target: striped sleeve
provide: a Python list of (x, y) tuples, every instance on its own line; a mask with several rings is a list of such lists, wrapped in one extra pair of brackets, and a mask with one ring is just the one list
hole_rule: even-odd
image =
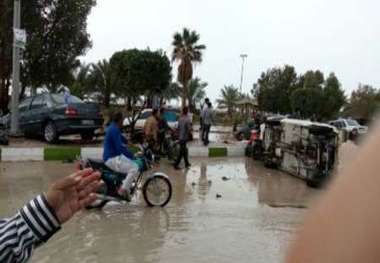
[(40, 195), (28, 203), (13, 217), (9, 219), (0, 219), (0, 262), (26, 262), (31, 255), (35, 247), (42, 242), (46, 242), (50, 237), (60, 229), (60, 225), (55, 213), (48, 203), (44, 195)]

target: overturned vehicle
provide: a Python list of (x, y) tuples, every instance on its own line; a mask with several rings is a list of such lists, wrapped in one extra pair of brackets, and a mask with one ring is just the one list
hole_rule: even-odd
[(325, 124), (312, 122), (303, 120), (280, 118), (276, 118), (268, 119), (262, 132), (261, 151), (259, 151), (266, 167), (277, 168), (297, 177), (304, 179), (309, 186), (316, 187), (320, 186), (331, 175), (335, 163), (338, 145), (338, 132), (335, 127)]

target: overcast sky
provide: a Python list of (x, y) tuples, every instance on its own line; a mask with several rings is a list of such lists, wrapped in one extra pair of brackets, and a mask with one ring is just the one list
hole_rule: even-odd
[(244, 80), (243, 91), (248, 92), (261, 73), (270, 67), (287, 64), (294, 65), (298, 73), (311, 69), (321, 69), (324, 73), (335, 72), (347, 94), (360, 83), (370, 84), (380, 88), (380, 1), (374, 0), (205, 0), (97, 0), (97, 5), (93, 10), (88, 21), (88, 29), (94, 45), (83, 60), (87, 62), (95, 62), (100, 59), (109, 58), (116, 51), (132, 48), (164, 49), (170, 55), (172, 50), (171, 44), (173, 33), (185, 27), (196, 30), (201, 36), (200, 43), (206, 45), (207, 49), (204, 53), (204, 62), (196, 66), (195, 75), (208, 82), (207, 94), (214, 100), (224, 85), (232, 84), (238, 87), (240, 82), (241, 62), (240, 53), (248, 54)]

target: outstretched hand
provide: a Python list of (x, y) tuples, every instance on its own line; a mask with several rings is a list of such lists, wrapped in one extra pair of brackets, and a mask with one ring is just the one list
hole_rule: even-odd
[(71, 175), (57, 181), (50, 186), (46, 196), (48, 203), (54, 210), (61, 224), (65, 223), (67, 221), (77, 212), (96, 200), (96, 196), (93, 192), (102, 184), (100, 180), (100, 172), (95, 172), (91, 169), (83, 169), (85, 170), (78, 171)]

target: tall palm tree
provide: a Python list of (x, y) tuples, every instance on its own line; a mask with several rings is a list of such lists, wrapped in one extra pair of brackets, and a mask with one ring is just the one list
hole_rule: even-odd
[(228, 108), (227, 109), (228, 115), (231, 117), (236, 103), (241, 97), (241, 96), (238, 89), (231, 85), (232, 86), (226, 86), (221, 90), (221, 94), (220, 99), (216, 100), (220, 107)]
[(108, 108), (110, 104), (112, 92), (112, 87), (114, 80), (113, 73), (111, 69), (110, 63), (106, 60), (105, 59), (100, 61), (95, 64), (92, 64), (91, 81), (93, 88), (95, 92), (99, 92), (101, 94), (104, 106)]
[(192, 79), (189, 83), (188, 90), (188, 97), (190, 109), (192, 112), (194, 109), (196, 104), (202, 101), (206, 96), (205, 88), (209, 85), (208, 84), (207, 82), (202, 82), (200, 78), (194, 78), (196, 79)]
[(186, 107), (186, 101), (188, 98), (188, 86), (189, 82), (192, 78), (193, 74), (193, 63), (202, 62), (202, 52), (207, 46), (198, 44), (200, 36), (196, 31), (191, 31), (185, 27), (182, 32), (175, 32), (174, 37), (172, 44), (174, 48), (172, 55), (172, 62), (176, 61), (179, 62), (178, 71), (178, 80), (182, 85), (183, 88), (182, 93), (182, 107)]

